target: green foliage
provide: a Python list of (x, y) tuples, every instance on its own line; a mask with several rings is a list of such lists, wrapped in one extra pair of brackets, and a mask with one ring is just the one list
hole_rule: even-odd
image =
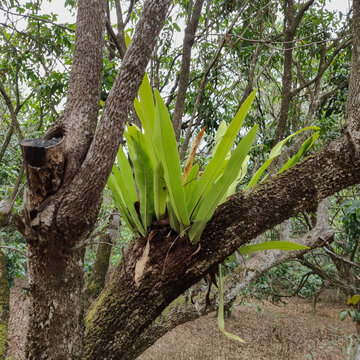
[(225, 331), (224, 312), (224, 307), (223, 288), (222, 271), (222, 267), (219, 263), (219, 279), (218, 283), (219, 293), (219, 300), (218, 315), (217, 320), (218, 318), (218, 327), (221, 333), (231, 339), (244, 343), (245, 341), (241, 338), (234, 334)]
[(277, 249), (278, 250), (286, 251), (303, 250), (310, 249), (306, 246), (304, 246), (293, 242), (287, 241), (271, 241), (267, 242), (263, 242), (263, 243), (247, 245), (240, 248), (239, 251), (243, 256), (245, 256), (252, 253), (260, 251), (273, 250)]
[(343, 322), (347, 316), (350, 317), (353, 322), (355, 322), (360, 323), (360, 313), (358, 310), (354, 309), (345, 309), (340, 312), (340, 318)]
[[(186, 204), (185, 193), (182, 183), (182, 177), (180, 159), (175, 138), (175, 135), (167, 108), (160, 95), (157, 91), (155, 91), (156, 107), (155, 113), (154, 136), (154, 141), (156, 148), (158, 158), (164, 170), (164, 177), (168, 193), (168, 200), (180, 225), (180, 232), (183, 231), (190, 223), (189, 216)], [(178, 231), (179, 229), (174, 229)]]
[[(255, 138), (257, 126), (254, 126), (240, 142), (231, 156), (221, 176), (218, 175), (213, 181), (214, 181), (210, 189), (206, 193), (204, 188), (200, 190), (202, 198), (200, 198), (197, 207), (198, 211), (193, 211), (196, 215), (194, 218), (194, 223), (189, 232), (189, 236), (195, 243), (199, 241), (203, 230), (213, 214), (217, 206), (221, 203), (224, 196), (230, 187), (236, 180), (238, 174)], [(205, 177), (205, 170), (202, 176)], [(211, 161), (206, 169), (211, 165)], [(221, 142), (220, 145), (218, 149), (221, 149)], [(227, 156), (225, 152), (223, 156)]]
[[(3, 241), (6, 239), (6, 246), (9, 246), (10, 248), (14, 248), (14, 250), (10, 249), (3, 249), (8, 277), (10, 286), (14, 284), (15, 279), (18, 277), (25, 277), (26, 273), (26, 258), (24, 255), (26, 252), (26, 247), (25, 242), (23, 238), (15, 229), (10, 228), (6, 228), (1, 230), (0, 234)], [(0, 244), (4, 244), (1, 241)]]
[[(134, 166), (134, 175), (140, 198), (137, 196), (131, 168), (123, 150), (119, 150), (118, 159), (108, 180), (108, 186), (112, 191), (118, 207), (131, 228), (138, 231), (141, 235), (145, 236), (155, 214), (158, 221), (168, 215), (171, 228), (180, 234), (187, 233), (192, 243), (198, 242), (207, 221), (211, 218), (218, 204), (222, 202), (230, 186), (237, 183), (241, 169), (245, 169), (243, 164), (246, 159), (256, 135), (257, 126), (253, 127), (243, 138), (231, 154), (231, 149), (249, 108), (255, 96), (255, 92), (245, 101), (232, 122), (223, 134), (218, 135), (219, 142), (210, 161), (205, 168), (203, 174), (199, 177), (198, 167), (195, 165), (188, 175), (184, 185), (182, 183), (182, 170), (174, 132), (168, 111), (165, 104), (158, 91), (155, 91), (156, 104), (154, 104), (152, 91), (146, 75), (139, 91), (139, 98), (135, 100), (135, 108), (143, 126), (143, 132), (135, 126), (128, 126), (125, 136), (127, 140), (129, 156)], [(140, 200), (139, 212), (134, 208)]]
[[(257, 184), (260, 178), (266, 169), (270, 166), (274, 159), (278, 157), (281, 153), (283, 146), (293, 137), (304, 131), (309, 130), (321, 130), (315, 126), (309, 126), (298, 131), (290, 135), (276, 144), (271, 151), (269, 155), (269, 159), (262, 165), (252, 178), (249, 183), (245, 188), (247, 189), (252, 187)], [(292, 166), (296, 164), (317, 139), (319, 135), (318, 131), (308, 139), (304, 142), (301, 148), (296, 155), (289, 160), (280, 170), (279, 173), (280, 173), (288, 169)]]
[[(181, 165), (173, 128), (169, 113), (163, 100), (157, 90), (153, 93), (147, 76), (145, 76), (139, 90), (139, 96), (134, 103), (137, 114), (142, 124), (143, 131), (135, 126), (128, 126), (124, 134), (127, 141), (128, 153), (133, 165), (133, 172), (123, 149), (120, 146), (117, 161), (109, 178), (108, 183), (118, 207), (130, 227), (145, 237), (155, 215), (158, 221), (167, 216), (172, 229), (182, 236), (187, 234), (193, 244), (198, 242), (205, 227), (217, 207), (236, 191), (236, 187), (246, 174), (250, 151), (256, 136), (258, 125), (254, 125), (240, 141), (232, 152), (232, 148), (256, 94), (255, 89), (245, 101), (228, 127), (225, 122), (221, 123), (215, 136), (215, 145), (211, 156), (200, 177), (198, 165), (192, 167), (183, 185)], [(320, 130), (316, 127), (312, 126), (300, 130), (281, 141), (270, 152), (269, 159), (256, 173), (247, 188), (254, 186), (271, 163), (281, 152), (282, 148), (291, 138), (305, 130)], [(281, 172), (293, 165), (306, 153), (320, 133), (316, 132), (303, 145), (296, 155), (285, 164)]]
[(250, 294), (256, 298), (269, 300), (275, 303), (283, 302), (283, 299), (292, 296), (298, 296), (310, 299), (317, 295), (322, 285), (322, 281), (320, 277), (314, 274), (311, 274), (307, 268), (293, 261), (281, 264), (271, 269), (257, 278), (244, 292), (244, 294)]

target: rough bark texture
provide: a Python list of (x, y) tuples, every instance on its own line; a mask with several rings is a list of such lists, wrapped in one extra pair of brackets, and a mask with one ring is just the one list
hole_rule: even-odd
[(192, 13), (189, 17), (189, 21), (186, 27), (183, 45), (182, 60), (179, 79), (179, 85), (178, 94), (176, 100), (173, 119), (173, 123), (176, 139), (178, 142), (180, 138), (182, 119), (189, 77), (190, 72), (191, 50), (194, 42), (196, 30), (197, 28), (204, 0), (196, 0), (194, 5), (194, 9), (189, 9), (189, 12)]
[[(217, 293), (211, 300), (210, 305), (206, 306), (206, 290), (197, 295), (193, 299), (194, 302), (190, 302), (187, 296), (182, 296), (173, 301), (151, 325), (145, 329), (135, 341), (133, 347), (139, 355), (161, 337), (177, 326), (205, 315), (217, 309)], [(231, 274), (224, 279), (224, 301), (225, 307), (231, 305), (240, 291), (244, 289), (253, 281), (258, 277), (273, 267), (281, 263), (295, 258), (305, 253), (306, 251), (285, 252), (273, 250), (274, 251), (260, 252), (256, 253), (249, 259), (245, 261)], [(308, 246), (312, 249), (321, 246), (325, 243), (333, 239), (333, 231), (327, 227), (324, 227), (320, 226), (301, 237), (297, 239), (287, 239), (303, 245)]]
[[(30, 294), (30, 318), (26, 350), (26, 358), (34, 360), (47, 359), (80, 359), (82, 351), (83, 333), (83, 309), (82, 305), (84, 277), (83, 272), (84, 249), (70, 250), (72, 246), (83, 241), (92, 226), (91, 219), (85, 219), (75, 231), (69, 231), (70, 223), (58, 223), (57, 217), (72, 185), (72, 180), (83, 160), (94, 134), (98, 114), (105, 24), (103, 0), (79, 1), (74, 56), (67, 103), (63, 117), (59, 119), (46, 135), (44, 139), (33, 140), (22, 143), (25, 164), (27, 169), (28, 187), (25, 191), (25, 199), (22, 211), (23, 218), (16, 221), (28, 243), (28, 271)], [(81, 213), (77, 213), (77, 218), (81, 218)]]
[[(73, 65), (71, 75), (68, 98), (64, 114), (38, 143), (28, 154), (36, 152), (42, 155), (40, 163), (37, 156), (31, 157), (24, 151), (28, 177), (28, 185), (21, 217), (15, 217), (15, 222), (28, 242), (28, 269), (30, 293), (30, 317), (26, 355), (28, 359), (76, 360), (81, 358), (83, 345), (83, 263), (84, 251), (81, 245), (93, 228), (101, 201), (102, 192), (111, 169), (120, 141), (124, 125), (142, 79), (158, 35), (162, 27), (170, 2), (149, 0), (145, 4), (131, 44), (122, 63), (121, 69), (106, 103), (96, 134), (99, 103), (105, 27), (105, 0), (79, 0)], [(56, 152), (49, 151), (48, 142), (61, 138), (60, 145)], [(64, 168), (57, 166), (64, 161)]]
[(284, 65), (282, 81), (282, 91), (281, 95), (282, 99), (281, 104), (279, 119), (274, 142), (276, 145), (283, 137), (285, 132), (292, 96), (291, 92), (292, 82), (292, 75), (293, 55), (294, 41), (296, 30), (305, 11), (310, 7), (314, 0), (311, 0), (301, 5), (296, 15), (295, 14), (295, 4), (294, 0), (286, 0), (285, 3), (284, 13), (285, 19), (285, 28), (284, 51)]
[[(94, 224), (98, 211), (98, 207), (101, 201), (102, 193), (111, 170), (122, 137), (124, 126), (128, 118), (129, 111), (133, 106), (133, 102), (143, 78), (147, 64), (151, 56), (158, 35), (163, 25), (170, 2), (170, 0), (159, 1), (149, 0), (144, 5), (142, 15), (136, 27), (135, 33), (123, 61), (113, 87), (106, 101), (97, 131), (85, 158), (66, 195), (57, 214), (57, 226), (61, 228), (67, 228), (69, 237), (77, 236), (77, 229), (82, 229), (85, 223)], [(82, 214), (81, 218), (77, 214)]]
[(0, 248), (0, 360), (5, 360), (5, 356), (7, 343), (7, 337), (9, 314), (9, 305), (10, 297), (8, 277), (7, 271), (5, 265), (5, 261), (4, 254)]

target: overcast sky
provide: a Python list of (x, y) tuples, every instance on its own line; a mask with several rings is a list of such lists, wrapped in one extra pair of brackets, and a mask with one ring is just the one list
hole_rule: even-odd
[[(60, 22), (75, 22), (74, 17), (72, 17), (69, 11), (65, 9), (63, 0), (54, 0), (50, 3), (45, 0), (42, 7), (44, 13), (49, 13), (53, 12), (59, 15), (58, 20)], [(350, 0), (327, 0), (327, 8), (330, 10), (337, 10), (346, 13), (350, 6)], [(19, 2), (26, 2), (26, 0), (22, 0)]]

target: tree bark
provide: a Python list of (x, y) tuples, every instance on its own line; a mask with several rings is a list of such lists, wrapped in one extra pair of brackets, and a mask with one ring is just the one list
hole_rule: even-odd
[(106, 230), (104, 234), (101, 235), (97, 249), (95, 262), (93, 268), (91, 278), (88, 286), (85, 292), (84, 300), (84, 304), (85, 310), (90, 306), (94, 299), (96, 299), (104, 287), (107, 274), (110, 262), (110, 257), (113, 243), (114, 243), (118, 235), (118, 229), (120, 221), (120, 215), (117, 213), (113, 213), (110, 217), (109, 223)]
[(292, 76), (293, 54), (294, 41), (296, 30), (305, 11), (310, 7), (314, 0), (310, 0), (301, 5), (296, 15), (295, 14), (295, 7), (294, 0), (286, 0), (285, 3), (284, 15), (285, 19), (284, 58), (284, 65), (282, 81), (282, 98), (279, 119), (274, 142), (276, 145), (283, 137), (285, 132), (292, 96), (291, 92), (292, 84)]
[(187, 89), (188, 85), (189, 75), (190, 71), (191, 51), (194, 42), (196, 30), (197, 28), (204, 0), (196, 0), (194, 6), (193, 10), (189, 8), (189, 21), (186, 27), (183, 45), (182, 61), (181, 66), (179, 80), (179, 87), (175, 105), (173, 121), (174, 130), (177, 142), (179, 142), (180, 137), (182, 120)]
[[(151, 325), (144, 330), (136, 340), (133, 346), (134, 351), (139, 355), (169, 331), (179, 325), (198, 318), (216, 310), (218, 305), (218, 297), (216, 293), (211, 300), (210, 305), (206, 303), (206, 290), (195, 297), (195, 303), (189, 301), (188, 296), (182, 296), (173, 301)], [(224, 278), (224, 305), (227, 306), (231, 305), (240, 292), (247, 287), (250, 283), (275, 266), (293, 259), (307, 252), (306, 250), (288, 252), (273, 250), (271, 251), (255, 253), (251, 258), (242, 262), (234, 271)], [(297, 239), (290, 240), (313, 249), (333, 239), (333, 231), (327, 227), (320, 226)]]
[[(119, 75), (105, 105), (100, 123), (95, 134), (99, 106), (105, 23), (105, 0), (86, 1), (79, 0), (73, 64), (68, 98), (64, 114), (37, 144), (23, 143), (29, 187), (25, 192), (25, 199), (21, 217), (15, 217), (16, 224), (25, 237), (28, 245), (28, 268), (30, 295), (30, 318), (26, 353), (27, 359), (77, 360), (82, 358), (83, 342), (83, 290), (84, 276), (83, 271), (84, 243), (96, 220), (103, 190), (118, 149), (124, 125), (142, 79), (153, 48), (165, 18), (170, 2), (150, 0), (146, 2), (131, 44), (122, 63)], [(51, 142), (56, 142), (57, 151), (52, 151)], [(24, 150), (28, 145), (32, 148), (29, 152)]]
[[(83, 0), (78, 2), (78, 10), (74, 56), (67, 102), (64, 114), (47, 133), (43, 139), (31, 140), (22, 143), (23, 152), (27, 173), (28, 187), (25, 191), (25, 199), (22, 211), (23, 219), (16, 218), (16, 222), (26, 239), (28, 247), (28, 273), (30, 293), (30, 317), (26, 349), (26, 358), (33, 360), (50, 359), (57, 360), (66, 359), (73, 360), (81, 358), (83, 339), (83, 285), (84, 281), (83, 266), (84, 249), (80, 247), (72, 251), (71, 247), (82, 242), (86, 237), (92, 226), (91, 219), (84, 219), (74, 231), (67, 232), (71, 224), (58, 222), (57, 217), (72, 185), (72, 180), (77, 172), (87, 152), (93, 137), (97, 120), (99, 104), (105, 23), (103, 0), (89, 2)], [(81, 211), (76, 217), (81, 219)]]

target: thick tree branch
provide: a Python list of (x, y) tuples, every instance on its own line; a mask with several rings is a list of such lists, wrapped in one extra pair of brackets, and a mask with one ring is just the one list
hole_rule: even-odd
[[(144, 5), (142, 14), (137, 26), (132, 40), (121, 65), (117, 78), (105, 104), (99, 126), (96, 134), (81, 168), (72, 182), (70, 192), (62, 204), (57, 216), (57, 223), (60, 228), (65, 228), (75, 230), (82, 227), (84, 219), (89, 225), (95, 221), (101, 198), (102, 191), (109, 175), (122, 137), (124, 126), (128, 118), (129, 111), (133, 106), (133, 102), (143, 78), (147, 64), (151, 56), (158, 35), (162, 27), (171, 1), (167, 0), (158, 1), (148, 0)], [(78, 213), (84, 214), (80, 220)], [(74, 222), (69, 226), (69, 219)]]
[[(345, 136), (331, 143), (314, 156), (308, 158), (290, 170), (268, 181), (245, 193), (237, 193), (225, 203), (219, 207), (205, 229), (200, 244), (200, 250), (194, 257), (190, 257), (198, 248), (177, 240), (177, 248), (169, 252), (170, 242), (175, 241), (155, 231), (156, 240), (152, 240), (149, 255), (149, 265), (144, 275), (144, 279), (139, 285), (135, 285), (133, 277), (136, 262), (143, 250), (144, 242), (134, 241), (129, 249), (122, 265), (117, 268), (112, 281), (102, 295), (88, 318), (86, 335), (88, 342), (85, 359), (95, 359), (99, 356), (94, 347), (100, 347), (111, 360), (121, 355), (123, 359), (132, 359), (132, 342), (129, 338), (135, 339), (164, 309), (169, 303), (180, 295), (183, 291), (196, 282), (238, 248), (258, 235), (302, 211), (313, 210), (321, 200), (348, 186), (358, 183), (360, 179), (360, 157), (354, 149), (354, 142)], [(141, 319), (141, 331), (137, 330), (136, 319)], [(355, 144), (359, 149), (360, 139), (359, 132)], [(134, 316), (136, 320), (123, 322), (128, 319)], [(122, 271), (126, 267), (126, 274)]]
[(284, 63), (282, 81), (281, 105), (279, 118), (274, 141), (275, 145), (283, 138), (285, 131), (291, 102), (292, 98), (291, 93), (292, 82), (293, 48), (293, 44), (297, 28), (306, 10), (310, 7), (314, 0), (310, 0), (302, 5), (299, 9), (297, 14), (295, 14), (294, 0), (287, 0), (285, 3), (284, 15), (285, 13), (285, 30), (284, 53)]
[[(134, 346), (138, 351), (139, 355), (160, 338), (175, 327), (186, 322), (194, 320), (211, 312), (217, 310), (217, 294), (212, 299), (210, 305), (206, 307), (206, 292), (202, 291), (199, 295), (195, 297), (195, 303), (189, 301), (188, 296), (182, 296), (173, 301), (165, 310), (136, 340)], [(224, 279), (224, 300), (225, 306), (231, 305), (240, 291), (246, 288), (250, 283), (275, 266), (293, 259), (307, 252), (309, 250), (287, 252), (272, 250), (274, 251), (261, 252), (254, 254), (251, 258), (247, 260)], [(317, 248), (333, 238), (333, 230), (318, 227), (298, 239), (292, 239), (290, 240), (302, 245), (307, 246), (311, 249)]]
[(182, 60), (180, 72), (179, 82), (179, 86), (174, 112), (173, 123), (176, 139), (178, 142), (180, 138), (181, 127), (186, 95), (188, 84), (190, 70), (191, 52), (195, 37), (195, 35), (199, 20), (204, 0), (196, 0), (194, 6), (193, 11), (190, 7), (189, 12), (189, 21), (186, 27), (185, 32), (183, 43), (183, 47)]
[(105, 0), (88, 1), (80, 0), (78, 3), (78, 10), (76, 23), (75, 42), (68, 95), (63, 117), (59, 119), (45, 136), (46, 139), (63, 136), (65, 137), (64, 147), (66, 152), (67, 164), (63, 181), (67, 185), (77, 172), (87, 152), (94, 135), (97, 122), (99, 106), (102, 69), (105, 27)]

